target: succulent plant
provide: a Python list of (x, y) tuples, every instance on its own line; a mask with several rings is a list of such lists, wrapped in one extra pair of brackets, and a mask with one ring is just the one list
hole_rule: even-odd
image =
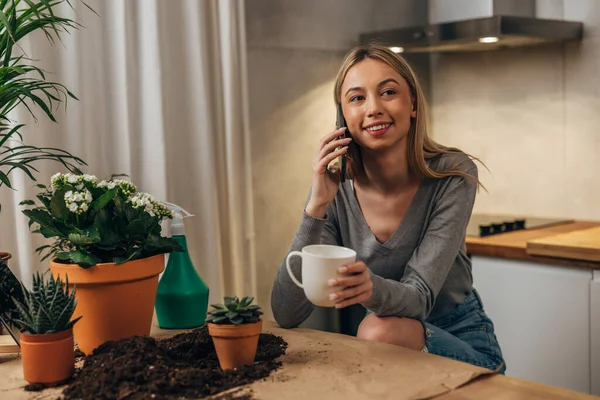
[(76, 306), (75, 294), (76, 287), (69, 294), (68, 281), (68, 276), (64, 285), (59, 277), (55, 279), (51, 276), (46, 282), (38, 271), (33, 278), (33, 287), (31, 291), (22, 286), (24, 301), (22, 302), (14, 298), (13, 299), (19, 312), (19, 318), (13, 321), (20, 329), (29, 334), (40, 334), (58, 332), (69, 329), (82, 317), (70, 321)]
[(259, 321), (260, 317), (263, 313), (258, 305), (251, 305), (251, 304), (255, 297), (244, 297), (241, 301), (236, 297), (224, 297), (224, 304), (212, 304), (213, 309), (207, 313), (210, 315), (205, 321), (216, 324), (230, 324), (237, 325), (255, 323)]

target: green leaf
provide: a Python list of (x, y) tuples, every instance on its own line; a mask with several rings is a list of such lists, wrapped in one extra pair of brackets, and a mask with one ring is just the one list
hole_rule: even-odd
[(121, 196), (115, 196), (114, 199), (114, 203), (117, 214), (122, 214), (124, 211), (125, 204)]
[(156, 236), (160, 236), (161, 230), (161, 226), (157, 217), (152, 217), (148, 212), (142, 212), (138, 218), (143, 222), (145, 227), (145, 231)]
[(245, 320), (241, 317), (238, 317), (230, 320), (233, 324), (238, 325), (242, 324), (244, 321)]
[(242, 307), (244, 307), (244, 308), (250, 305), (254, 299), (254, 297), (244, 297), (241, 302)]
[(95, 265), (101, 261), (101, 259), (95, 255), (81, 250), (74, 250), (76, 251), (64, 252), (58, 252), (55, 256), (61, 260), (68, 261), (69, 260), (83, 268), (87, 269)]
[(113, 258), (113, 262), (117, 265), (121, 264), (138, 259), (142, 256), (143, 252), (139, 249), (132, 253), (127, 257), (125, 257), (117, 256)]
[(12, 188), (11, 183), (7, 175), (7, 174), (4, 173), (0, 171), (0, 181), (4, 184), (9, 188)]
[(144, 225), (141, 220), (137, 219), (130, 222), (127, 226), (125, 230), (126, 234), (130, 236), (132, 240), (137, 240), (142, 241), (146, 236), (146, 230)]
[(224, 297), (224, 300), (225, 306), (229, 306), (238, 303), (238, 298), (236, 297)]
[(67, 192), (76, 190), (75, 188), (69, 185), (65, 185), (57, 190), (52, 197), (50, 205), (50, 209), (53, 215), (57, 218), (63, 220), (67, 220), (71, 213), (68, 209), (64, 197)]
[(134, 209), (130, 206), (132, 205), (126, 203), (125, 208), (125, 215), (128, 221), (131, 221), (129, 222), (136, 220), (138, 217), (138, 212)]
[(46, 238), (57, 236), (62, 236), (61, 232), (55, 225), (51, 215), (47, 212), (43, 210), (38, 208), (38, 209), (25, 210), (21, 211), (32, 220), (40, 225), (40, 231)]
[(220, 317), (211, 318), (211, 321), (209, 322), (212, 322), (216, 324), (222, 323), (223, 322), (228, 321), (228, 318), (224, 316), (220, 316)]
[(167, 238), (160, 236), (152, 234), (148, 234), (145, 238), (143, 243), (142, 248), (145, 254), (155, 254), (168, 253), (176, 251), (183, 251), (182, 247), (172, 238)]
[(121, 241), (121, 236), (117, 234), (114, 230), (115, 226), (112, 221), (110, 212), (105, 208), (101, 208), (95, 215), (93, 224), (98, 229), (99, 235), (101, 239), (98, 246), (104, 248), (112, 248), (116, 245)]
[(96, 211), (102, 209), (108, 205), (114, 198), (117, 192), (116, 188), (109, 190), (98, 198), (92, 203), (92, 208)]
[(23, 206), (24, 205), (35, 205), (35, 202), (32, 200), (24, 200), (20, 202), (19, 205)]
[(46, 238), (54, 238), (61, 235), (61, 233), (57, 231), (52, 229), (48, 229), (47, 227), (43, 226), (41, 226), (38, 231), (41, 234)]
[(82, 246), (99, 243), (101, 239), (96, 227), (93, 226), (87, 230), (80, 233), (70, 233), (68, 236), (68, 240), (76, 246)]
[(238, 317), (240, 315), (236, 312), (230, 312), (232, 311), (228, 312), (227, 311), (226, 317), (230, 319), (234, 319)]
[(44, 245), (42, 246), (41, 246), (37, 248), (36, 248), (34, 252), (38, 253), (42, 251), (47, 248), (49, 248), (52, 246), (50, 245)]
[(69, 318), (68, 328), (67, 329), (72, 327), (84, 316), (80, 316), (73, 320), (69, 320), (71, 319)]
[(36, 195), (36, 196), (42, 203), (47, 208), (45, 209), (50, 209), (51, 205), (51, 199), (46, 196), (47, 195), (41, 194)]

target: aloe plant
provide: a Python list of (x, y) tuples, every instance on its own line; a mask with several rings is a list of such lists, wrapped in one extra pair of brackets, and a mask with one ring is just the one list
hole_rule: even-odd
[(12, 189), (10, 174), (15, 170), (22, 170), (31, 180), (36, 181), (35, 173), (39, 172), (34, 164), (41, 160), (57, 161), (73, 173), (80, 173), (78, 166), (87, 165), (84, 161), (64, 150), (51, 147), (40, 147), (24, 144), (21, 131), (25, 124), (11, 120), (8, 115), (17, 105), (23, 105), (35, 120), (37, 120), (35, 109), (40, 109), (51, 121), (56, 122), (54, 112), (60, 103), (66, 103), (68, 98), (77, 99), (64, 85), (47, 80), (43, 70), (30, 64), (31, 60), (22, 55), (15, 55), (14, 50), (20, 40), (35, 31), (42, 31), (51, 44), (60, 39), (60, 35), (80, 26), (73, 20), (56, 15), (55, 9), (65, 3), (72, 7), (70, 0), (0, 0), (0, 187), (4, 185)]
[(224, 304), (212, 304), (213, 310), (208, 312), (209, 316), (206, 320), (206, 322), (217, 324), (229, 324), (238, 325), (258, 322), (263, 313), (258, 305), (251, 305), (251, 304), (255, 297), (245, 297), (241, 300), (237, 297), (224, 297)]
[(33, 287), (31, 291), (24, 287), (22, 289), (24, 300), (23, 302), (13, 298), (15, 304), (19, 313), (19, 317), (13, 321), (23, 331), (30, 334), (41, 334), (58, 332), (70, 329), (81, 317), (81, 316), (71, 321), (77, 302), (75, 298), (76, 288), (74, 285), (72, 292), (68, 289), (68, 276), (64, 285), (59, 276), (55, 279), (52, 275), (46, 282), (38, 271), (33, 278)]

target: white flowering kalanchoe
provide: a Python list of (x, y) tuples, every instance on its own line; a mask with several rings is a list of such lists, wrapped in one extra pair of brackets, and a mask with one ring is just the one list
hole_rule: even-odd
[(163, 204), (159, 202), (151, 195), (147, 193), (136, 193), (135, 195), (129, 198), (128, 202), (130, 202), (134, 208), (138, 209), (142, 208), (153, 217), (156, 216), (163, 218), (173, 218), (172, 211)]
[(137, 187), (132, 183), (125, 180), (117, 179), (108, 181), (104, 180), (100, 182), (97, 186), (101, 188), (106, 188), (110, 190), (117, 187), (127, 196), (129, 196), (137, 191)]
[(72, 213), (79, 214), (88, 211), (89, 205), (93, 199), (91, 193), (86, 189), (79, 191), (67, 191), (64, 197), (66, 206)]
[(75, 187), (78, 190), (82, 190), (85, 186), (86, 182), (89, 185), (94, 186), (98, 183), (98, 179), (96, 176), (87, 174), (81, 175), (77, 175), (69, 173), (64, 174), (58, 173), (51, 177), (51, 188), (52, 192), (53, 192), (65, 185), (68, 184)]

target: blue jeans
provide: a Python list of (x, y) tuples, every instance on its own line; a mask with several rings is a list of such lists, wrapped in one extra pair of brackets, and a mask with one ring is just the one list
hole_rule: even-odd
[(501, 374), (505, 373), (506, 367), (499, 344), (495, 335), (493, 323), (485, 313), (481, 299), (475, 289), (451, 313), (431, 321), (423, 322), (425, 330), (427, 352), (446, 357), (496, 371)]

